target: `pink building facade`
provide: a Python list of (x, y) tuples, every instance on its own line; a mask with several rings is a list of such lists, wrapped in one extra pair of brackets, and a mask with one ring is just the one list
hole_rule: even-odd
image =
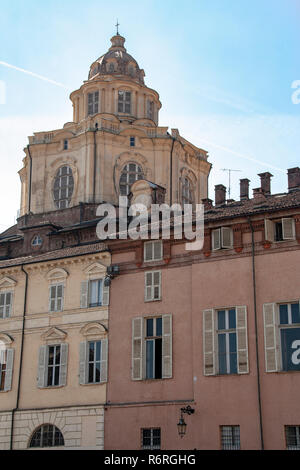
[[(251, 200), (245, 192), (245, 180), (241, 180), (241, 201), (225, 201), (223, 187), (216, 187), (216, 206), (206, 199), (204, 247), (202, 251), (186, 251), (182, 240), (167, 240), (155, 242), (119, 241), (111, 242), (112, 264), (119, 265), (120, 275), (112, 280), (109, 325), (109, 377), (105, 418), (105, 449), (289, 449), (299, 447), (300, 406), (299, 402), (300, 360), (299, 266), (300, 262), (300, 205), (299, 176), (299, 169), (291, 169), (289, 173), (289, 192), (281, 195), (271, 195), (264, 183), (269, 174), (261, 175), (262, 187), (254, 191), (254, 196)], [(177, 425), (182, 409), (189, 405), (195, 410), (193, 414), (182, 414), (187, 427), (183, 439), (178, 434)]]

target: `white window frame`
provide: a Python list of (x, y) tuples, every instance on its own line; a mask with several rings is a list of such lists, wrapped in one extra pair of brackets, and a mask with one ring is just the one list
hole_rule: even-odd
[[(0, 302), (1, 304), (2, 295), (4, 300), (3, 305), (0, 305), (0, 319), (4, 319), (9, 318), (11, 317), (13, 302), (13, 296), (14, 292), (11, 290), (7, 290), (3, 291), (0, 291)], [(7, 303), (7, 296), (10, 295), (10, 301), (11, 302)]]
[[(221, 227), (217, 229), (213, 229), (211, 233), (212, 251), (215, 251), (223, 249), (232, 249), (233, 247), (233, 231), (231, 227)], [(227, 245), (224, 241), (225, 235), (225, 231), (229, 229), (230, 237), (230, 244)]]
[[(89, 308), (101, 306), (103, 305), (103, 293), (104, 281), (103, 277), (98, 279), (91, 279), (89, 280), (88, 291), (88, 306)], [(96, 297), (98, 300), (100, 296), (100, 302), (92, 302), (92, 285), (96, 285)]]
[[(300, 310), (300, 303), (297, 301), (291, 301), (289, 302), (280, 302), (276, 304), (276, 313), (277, 331), (275, 332), (277, 339), (277, 343), (279, 346), (279, 360), (277, 360), (280, 367), (280, 370), (286, 372), (293, 372), (293, 370), (291, 369), (284, 369), (283, 364), (283, 359), (282, 354), (283, 352), (282, 347), (281, 330), (286, 329), (293, 329), (297, 328), (300, 329), (300, 323), (292, 323), (292, 318), (291, 305), (294, 304), (298, 304)], [(287, 305), (288, 311), (288, 323), (286, 324), (281, 324), (280, 321), (280, 305)]]
[[(156, 241), (152, 241), (144, 242), (144, 262), (146, 262), (161, 261), (163, 258), (163, 245), (162, 240), (154, 240)], [(160, 245), (160, 253), (159, 257), (155, 257), (155, 246), (157, 246)], [(148, 246), (152, 245), (151, 252), (151, 257), (149, 258), (147, 258), (147, 247), (150, 247)]]
[[(284, 217), (280, 219), (270, 219), (266, 218), (265, 221), (265, 239), (268, 241), (278, 243), (290, 240), (295, 240), (296, 236), (295, 223), (295, 219), (291, 217)], [(280, 240), (276, 240), (276, 232), (275, 227), (276, 223), (281, 223), (282, 225), (282, 239)], [(285, 229), (285, 221), (290, 221), (291, 225), (292, 233), (291, 237), (287, 235)]]
[[(79, 358), (80, 356), (79, 365), (79, 381), (80, 385), (98, 385), (107, 382), (107, 376), (108, 354), (108, 341), (107, 337), (98, 338), (95, 337), (82, 342), (80, 344)], [(100, 343), (100, 361), (90, 361), (89, 358), (89, 348), (90, 343)], [(95, 376), (95, 368), (97, 362), (99, 363), (100, 369), (100, 381), (89, 381), (89, 364), (92, 363), (94, 364), (93, 371), (94, 369), (94, 378)]]
[[(215, 311), (216, 336), (217, 342), (216, 340), (217, 358), (217, 365), (218, 375), (233, 375), (238, 374), (238, 362), (237, 339), (237, 312), (235, 307), (224, 309), (219, 309)], [(229, 335), (233, 333), (236, 335), (236, 352), (237, 372), (230, 372), (230, 352)], [(220, 370), (219, 347), (219, 335), (225, 335), (226, 345), (226, 372), (221, 374)], [(221, 311), (225, 311), (225, 329), (218, 330), (218, 313)], [(229, 310), (235, 310), (235, 316), (236, 328), (229, 328)]]
[[(161, 300), (161, 271), (146, 271), (145, 274), (145, 302), (148, 302)], [(158, 277), (158, 283), (155, 283), (155, 277)], [(150, 278), (151, 278), (151, 282), (149, 285), (148, 280)]]
[[(63, 311), (64, 303), (64, 283), (54, 283), (49, 285), (49, 312), (59, 312)], [(60, 287), (62, 291), (61, 296), (58, 295), (58, 291)], [(55, 295), (53, 298), (52, 295), (52, 289), (55, 289)], [(59, 305), (59, 300), (60, 302), (60, 308)], [(54, 302), (54, 306), (53, 304), (52, 302)]]

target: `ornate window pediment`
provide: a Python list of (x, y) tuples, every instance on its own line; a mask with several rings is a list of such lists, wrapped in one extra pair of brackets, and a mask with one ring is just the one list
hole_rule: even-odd
[(53, 268), (55, 269), (51, 269), (46, 275), (49, 282), (61, 282), (65, 280), (68, 276), (69, 274), (65, 269), (61, 268)]
[(100, 278), (105, 276), (107, 268), (107, 266), (98, 262), (97, 262), (90, 265), (86, 268), (85, 268), (84, 272), (87, 276), (90, 279), (100, 277)]
[(80, 331), (80, 332), (83, 336), (87, 338), (92, 337), (102, 337), (107, 334), (107, 328), (102, 324), (97, 322), (93, 322), (85, 325)]
[(67, 333), (60, 329), (56, 327), (53, 327), (51, 328), (41, 335), (42, 340), (45, 342), (59, 342), (64, 341), (67, 336)]
[(0, 281), (0, 289), (12, 289), (16, 286), (17, 282), (11, 278), (7, 277), (3, 277)]
[(6, 346), (10, 345), (15, 340), (12, 337), (7, 334), (3, 333), (0, 333), (0, 348), (2, 343), (3, 344)]

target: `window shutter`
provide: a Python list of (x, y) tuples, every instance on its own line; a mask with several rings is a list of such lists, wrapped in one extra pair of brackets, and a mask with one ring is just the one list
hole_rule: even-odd
[(146, 272), (145, 275), (145, 301), (153, 300), (152, 299), (152, 291), (153, 279), (152, 272)]
[(154, 300), (160, 300), (161, 298), (161, 272), (159, 271), (157, 271), (153, 273), (153, 296)]
[(46, 383), (46, 373), (47, 369), (46, 365), (47, 357), (47, 349), (48, 349), (46, 345), (44, 345), (39, 348), (38, 367), (38, 372), (37, 385), (40, 389), (41, 388), (45, 387)]
[(231, 248), (232, 246), (233, 237), (232, 233), (232, 229), (228, 227), (223, 227), (221, 228), (222, 242), (222, 247), (225, 248)]
[(107, 366), (108, 346), (108, 340), (106, 339), (102, 339), (101, 342), (101, 352), (100, 371), (100, 383), (107, 382)]
[(11, 390), (12, 382), (13, 367), (14, 353), (14, 349), (7, 349), (6, 353), (6, 369), (4, 387), (4, 391), (8, 391)]
[(82, 385), (87, 383), (87, 373), (88, 369), (87, 365), (88, 351), (88, 342), (86, 341), (82, 341), (84, 342), (80, 342), (79, 361), (79, 383)]
[(157, 260), (161, 259), (162, 257), (162, 241), (160, 240), (155, 242), (154, 243), (154, 259)]
[(6, 294), (2, 293), (0, 295), (0, 318), (4, 318), (5, 314), (5, 295)]
[(275, 233), (274, 224), (270, 219), (265, 219), (265, 239), (268, 241), (273, 242), (275, 237)]
[(66, 385), (67, 374), (67, 370), (68, 350), (68, 344), (63, 343), (59, 346), (61, 346), (61, 350), (60, 355), (61, 358), (60, 363), (59, 385), (62, 386)]
[(278, 369), (277, 351), (276, 336), (276, 318), (275, 303), (268, 303), (263, 305), (264, 325), (265, 354), (266, 372), (276, 372)]
[(204, 351), (203, 349), (204, 361), (204, 375), (208, 376), (215, 375), (215, 370), (214, 337), (214, 313), (213, 309), (208, 309), (203, 311), (203, 345)]
[(137, 317), (132, 320), (132, 380), (142, 380), (143, 365), (142, 363), (143, 353), (142, 355), (143, 347), (143, 317)]
[(282, 221), (282, 227), (283, 239), (286, 240), (291, 239), (295, 239), (295, 230), (294, 219), (292, 218), (283, 218)]
[(55, 306), (56, 290), (56, 286), (54, 285), (50, 285), (49, 288), (49, 312), (51, 312), (55, 311)]
[(10, 317), (12, 312), (13, 298), (13, 292), (10, 292), (6, 294), (6, 300), (9, 294), (9, 300), (6, 304), (6, 309), (5, 316), (6, 318)]
[(83, 308), (87, 308), (88, 306), (88, 281), (86, 280), (87, 281), (82, 281), (81, 284), (80, 302), (80, 307)]
[(152, 242), (147, 242), (149, 243), (145, 243), (144, 248), (144, 259), (145, 261), (149, 261), (152, 260)]
[(218, 250), (221, 248), (221, 233), (220, 229), (217, 229), (212, 231), (212, 249), (213, 251)]
[(240, 306), (236, 308), (236, 321), (237, 343), (237, 350), (238, 374), (244, 374), (249, 372), (248, 356), (248, 350), (247, 327), (247, 306)]
[(64, 290), (64, 288), (63, 284), (59, 284), (61, 285), (57, 285), (57, 303), (56, 307), (57, 311), (62, 311), (63, 309)]
[(172, 378), (172, 315), (163, 315), (162, 318), (162, 378)]
[(103, 278), (102, 285), (102, 305), (104, 306), (108, 306), (109, 304), (109, 298), (110, 286), (105, 286), (104, 284), (104, 280)]

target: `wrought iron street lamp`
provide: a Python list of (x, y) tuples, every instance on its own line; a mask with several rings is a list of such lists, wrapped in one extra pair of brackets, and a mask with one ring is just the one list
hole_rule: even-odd
[(186, 433), (186, 429), (187, 425), (184, 420), (183, 414), (185, 413), (189, 415), (193, 414), (196, 411), (188, 405), (189, 406), (181, 408), (181, 415), (179, 421), (177, 425), (179, 437), (180, 436), (182, 439)]

